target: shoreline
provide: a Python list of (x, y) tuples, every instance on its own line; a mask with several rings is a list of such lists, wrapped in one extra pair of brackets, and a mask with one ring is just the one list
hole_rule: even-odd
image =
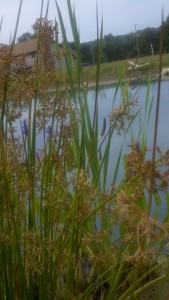
[[(148, 74), (143, 76), (131, 77), (127, 77), (121, 80), (122, 83), (124, 83), (128, 82), (132, 84), (140, 82), (139, 83), (147, 82), (149, 78)], [(110, 85), (114, 85), (118, 84), (119, 80), (115, 79), (103, 79), (103, 78), (99, 80), (99, 87), (104, 86)], [(89, 82), (84, 82), (84, 86), (91, 88), (96, 86), (96, 81), (92, 80), (87, 81)], [(157, 80), (158, 79), (158, 75), (154, 74), (151, 79), (151, 81)]]
[[(122, 79), (122, 80), (112, 78), (102, 78), (99, 80), (99, 84), (98, 87), (109, 86), (114, 86), (120, 82), (123, 83), (136, 84), (144, 84), (148, 83), (149, 77), (147, 74), (143, 74), (145, 75), (137, 76), (127, 77)], [(96, 81), (92, 80), (87, 80), (89, 81), (84, 81), (82, 85), (81, 84), (81, 88), (87, 88), (85, 89), (95, 88), (96, 86)], [(157, 81), (159, 77), (159, 75), (158, 74), (154, 74), (151, 76), (151, 82)], [(169, 76), (162, 76), (161, 80), (169, 80)], [(51, 93), (55, 92), (55, 88), (51, 88), (49, 92)], [(75, 85), (76, 87), (76, 84)]]

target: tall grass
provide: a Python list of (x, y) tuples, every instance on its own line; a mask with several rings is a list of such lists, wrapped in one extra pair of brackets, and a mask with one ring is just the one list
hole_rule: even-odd
[[(153, 100), (149, 100), (150, 78), (147, 84), (144, 119), (140, 120), (140, 110), (135, 111), (135, 100), (129, 96), (128, 89), (130, 82), (123, 83), (121, 77), (116, 87), (109, 118), (104, 118), (102, 131), (99, 133), (99, 107), (98, 102), (102, 44), (103, 24), (99, 27), (98, 13), (96, 8), (97, 44), (97, 59), (94, 112), (91, 116), (88, 100), (88, 85), (86, 76), (81, 66), (80, 38), (76, 22), (75, 12), (72, 8), (70, 0), (67, 3), (71, 27), (76, 47), (77, 61), (75, 65), (69, 48), (61, 11), (56, 0), (56, 5), (63, 41), (62, 49), (56, 44), (56, 55), (66, 62), (66, 74), (61, 62), (58, 70), (52, 69), (45, 41), (51, 42), (57, 29), (46, 18), (42, 18), (44, 4), (42, 0), (40, 18), (34, 26), (38, 35), (37, 56), (34, 68), (29, 73), (22, 58), (13, 57), (12, 48), (1, 46), (0, 97), (1, 120), (0, 137), (0, 281), (0, 299), (137, 299), (137, 295), (142, 294), (145, 289), (158, 282), (167, 280), (168, 270), (160, 276), (161, 262), (158, 258), (163, 250), (168, 233), (168, 210), (163, 223), (151, 216), (151, 199), (148, 204), (148, 192), (157, 197), (159, 189), (166, 190), (168, 186), (168, 152), (159, 156), (157, 161), (146, 161), (146, 129), (149, 123)], [(115, 139), (117, 132), (122, 134), (122, 141), (117, 160), (112, 168), (112, 185), (108, 186), (108, 168), (111, 161), (111, 146)], [(122, 154), (126, 136), (130, 130), (131, 136), (131, 151), (124, 156)], [(138, 138), (134, 140), (131, 127), (137, 118), (140, 122)], [(124, 175), (120, 182), (117, 181), (120, 163), (124, 160)], [(122, 95), (120, 104), (116, 108), (116, 99), (120, 89)], [(167, 166), (167, 170), (160, 169), (163, 165)], [(46, 12), (47, 17), (49, 5), (48, 1)], [(28, 113), (25, 119), (25, 109)]]

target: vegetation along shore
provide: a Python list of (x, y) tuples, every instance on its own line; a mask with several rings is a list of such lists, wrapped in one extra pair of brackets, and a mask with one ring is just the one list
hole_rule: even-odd
[[(102, 63), (100, 67), (100, 84), (108, 82), (110, 83), (112, 82), (117, 83), (120, 77), (121, 78), (131, 81), (136, 80), (143, 79), (147, 79), (150, 75), (152, 79), (157, 79), (159, 75), (159, 53), (158, 55), (142, 57), (130, 59), (128, 59), (106, 63)], [(89, 66), (83, 68), (84, 76), (85, 80), (91, 84), (92, 85), (95, 81), (96, 76), (97, 68), (96, 66)], [(169, 54), (168, 53), (164, 54), (163, 53), (162, 67), (163, 69), (168, 68), (169, 68)], [(130, 67), (129, 61), (131, 61), (135, 64), (145, 65), (147, 62), (148, 64), (139, 69), (129, 69)]]
[[(0, 300), (115, 300), (168, 299), (169, 262), (168, 257), (169, 222), (169, 150), (163, 149), (163, 145), (157, 145), (158, 119), (160, 107), (160, 90), (162, 79), (162, 70), (169, 67), (169, 59), (168, 48), (164, 48), (166, 24), (163, 20), (158, 32), (159, 36), (158, 52), (146, 57), (137, 52), (135, 56), (111, 62), (103, 62), (103, 23), (98, 27), (98, 11), (96, 16), (97, 32), (95, 65), (83, 67), (83, 62), (78, 28), (74, 11), (70, 0), (67, 0), (68, 13), (74, 42), (74, 52), (70, 48), (60, 6), (55, 2), (60, 25), (48, 20), (49, 1), (44, 12), (44, 1), (42, 0), (40, 16), (33, 25), (35, 35), (27, 47), (20, 49), (23, 44), (17, 45), (16, 39), (22, 3), (20, 0), (14, 36), (11, 45), (0, 45), (0, 229)], [(99, 104), (99, 83), (116, 83), (112, 93), (109, 113), (101, 119), (102, 108)], [(139, 87), (131, 93), (130, 82), (134, 79), (146, 79), (146, 92), (140, 108), (137, 101), (140, 91)], [(152, 78), (157, 78), (157, 95), (156, 99), (150, 94)], [(153, 131), (151, 148), (147, 147), (147, 136), (151, 118)], [(89, 100), (90, 86), (94, 86), (92, 108)], [(59, 45), (56, 38), (59, 30), (64, 41)], [(165, 206), (162, 216), (159, 208), (161, 203)], [(138, 131), (136, 136), (133, 129), (137, 125)], [(118, 151), (114, 151), (118, 142), (120, 146)]]

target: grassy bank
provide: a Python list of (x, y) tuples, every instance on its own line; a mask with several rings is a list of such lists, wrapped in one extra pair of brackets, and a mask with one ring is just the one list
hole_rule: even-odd
[[(120, 77), (127, 79), (147, 78), (150, 74), (154, 77), (158, 76), (159, 68), (159, 62), (160, 56), (158, 55), (153, 55), (155, 56), (140, 57), (139, 59), (135, 58), (136, 59), (130, 59), (108, 63), (102, 63), (100, 67), (100, 80), (103, 81), (115, 81), (117, 82)], [(86, 67), (84, 68), (84, 72), (85, 80), (94, 81), (95, 81), (96, 73), (97, 66), (92, 66), (90, 67)], [(132, 61), (133, 63), (140, 64), (144, 64), (148, 62), (150, 64), (137, 70), (130, 70), (127, 68), (131, 65), (129, 65), (129, 61)], [(163, 67), (169, 67), (169, 54), (163, 54), (162, 68)]]
[[(169, 196), (168, 192), (169, 152), (163, 153), (160, 149), (156, 160), (156, 143), (160, 94), (161, 54), (159, 63), (158, 94), (154, 124), (154, 141), (152, 147), (152, 158), (147, 160), (146, 136), (154, 99), (149, 98), (151, 79), (147, 80), (147, 90), (143, 108), (144, 114), (143, 119), (134, 98), (129, 93), (129, 83), (121, 84), (125, 76), (124, 63), (113, 65), (114, 71), (106, 65), (101, 65), (103, 26), (99, 29), (97, 16), (97, 66), (85, 70), (81, 68), (80, 39), (75, 14), (69, 0), (67, 4), (71, 27), (78, 56), (76, 71), (68, 47), (67, 37), (61, 12), (56, 0), (56, 9), (58, 13), (64, 46), (64, 55), (67, 72), (66, 76), (61, 66), (59, 70), (50, 70), (48, 62), (48, 51), (45, 55), (46, 40), (52, 41), (56, 29), (46, 18), (42, 18), (43, 0), (40, 16), (35, 25), (38, 35), (38, 54), (32, 71), (28, 73), (23, 60), (13, 57), (12, 47), (1, 46), (0, 93), (0, 294), (1, 300), (49, 300), (96, 299), (115, 300), (137, 299), (147, 289), (160, 284), (160, 289), (154, 299), (159, 297), (168, 277), (169, 269), (167, 255), (163, 252), (169, 237)], [(112, 101), (112, 107), (109, 115), (104, 118), (101, 133), (99, 129), (99, 107), (98, 103), (99, 79), (113, 73), (116, 78), (120, 75)], [(92, 115), (88, 101), (88, 86), (83, 83), (89, 79), (85, 73), (91, 70), (95, 73), (91, 79), (95, 79), (94, 108)], [(158, 208), (161, 192), (165, 194), (166, 210), (164, 220), (158, 219), (158, 213), (154, 214), (152, 207)], [(117, 158), (113, 164), (111, 160), (111, 147), (116, 141), (117, 133), (121, 138), (121, 143)], [(121, 155), (127, 132), (131, 134), (131, 143), (128, 153)], [(131, 126), (136, 119), (140, 125), (138, 138), (134, 141)], [(124, 163), (124, 174), (118, 184), (117, 180), (120, 162)], [(119, 90), (122, 96), (118, 107), (115, 102)], [(53, 95), (47, 93), (51, 86), (55, 87)], [(108, 169), (111, 164), (111, 185)], [(160, 272), (165, 265), (165, 271)]]

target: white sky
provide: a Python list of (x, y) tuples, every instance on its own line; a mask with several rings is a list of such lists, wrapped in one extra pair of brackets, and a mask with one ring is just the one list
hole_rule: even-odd
[[(103, 14), (103, 21), (104, 35), (110, 33), (114, 35), (129, 33), (135, 30), (135, 25), (138, 30), (148, 27), (156, 27), (160, 25), (161, 21), (161, 12), (163, 7), (164, 15), (164, 20), (169, 14), (169, 0), (71, 0), (71, 3), (74, 5), (76, 14), (78, 27), (80, 32), (80, 36), (81, 42), (90, 41), (96, 39), (96, 1), (98, 5), (99, 17), (100, 21)], [(3, 14), (3, 22), (0, 37), (0, 43), (9, 43), (10, 38), (12, 34), (13, 36), (20, 0), (0, 0), (0, 20)], [(40, 15), (41, 0), (23, 0), (21, 16), (17, 36), (19, 36), (25, 32), (33, 32), (31, 25), (35, 23), (35, 21)], [(67, 0), (57, 0), (60, 7), (64, 21), (69, 42), (73, 40), (70, 28), (67, 7)], [(58, 19), (55, 0), (50, 0), (50, 4), (48, 18), (52, 20)], [(44, 0), (44, 16), (46, 11), (47, 0)]]

